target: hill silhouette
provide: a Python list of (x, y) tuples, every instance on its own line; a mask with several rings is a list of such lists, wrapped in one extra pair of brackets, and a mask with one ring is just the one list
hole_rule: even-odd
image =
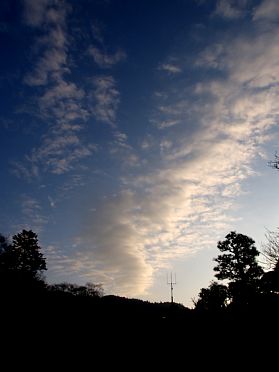
[[(278, 325), (279, 297), (277, 290), (277, 274), (262, 274), (253, 261), (256, 252), (253, 247), (251, 259), (255, 269), (252, 273), (248, 270), (243, 280), (225, 290), (225, 286), (214, 283), (207, 289), (201, 291), (196, 307), (191, 309), (174, 302), (152, 302), (112, 295), (104, 295), (101, 285), (89, 283), (82, 286), (69, 283), (47, 285), (41, 273), (46, 267), (34, 234), (23, 231), (23, 235), (18, 234), (16, 244), (20, 244), (19, 258), (14, 245), (1, 237), (0, 266), (0, 289), (2, 338), (13, 343), (15, 339), (23, 346), (30, 336), (34, 344), (38, 338), (49, 339), (57, 349), (66, 346), (70, 350), (73, 345), (91, 353), (93, 348), (97, 354), (107, 350), (111, 353), (115, 350), (123, 351), (123, 347), (133, 354), (137, 350), (143, 350), (146, 359), (150, 352), (154, 358), (155, 348), (160, 348), (164, 356), (175, 350), (173, 343), (177, 340), (183, 340), (179, 347), (181, 354), (209, 350), (214, 353), (214, 345), (218, 345), (218, 349), (225, 353), (228, 345), (246, 350), (248, 344), (256, 349), (258, 343), (269, 333), (276, 334)], [(242, 236), (231, 234), (231, 238), (242, 239)], [(219, 260), (224, 270), (223, 258), (219, 256)], [(235, 357), (239, 358), (242, 352), (238, 351)], [(253, 242), (245, 238), (250, 247)], [(249, 294), (249, 298), (245, 301), (244, 294)], [(28, 242), (30, 238), (32, 243), (32, 250)], [(236, 270), (233, 275), (238, 279)], [(228, 302), (225, 296), (231, 296)], [(31, 256), (34, 250), (36, 256)]]

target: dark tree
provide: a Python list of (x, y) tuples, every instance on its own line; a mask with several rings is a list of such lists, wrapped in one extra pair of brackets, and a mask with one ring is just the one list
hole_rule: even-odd
[(226, 308), (228, 297), (228, 290), (226, 286), (224, 285), (219, 284), (215, 282), (212, 282), (208, 288), (202, 288), (199, 294), (199, 298), (198, 299), (195, 303), (195, 308), (198, 310), (214, 311), (214, 312), (222, 310)]
[(218, 248), (223, 254), (218, 256), (215, 260), (218, 264), (214, 269), (217, 273), (215, 276), (220, 280), (228, 280), (231, 297), (234, 303), (248, 303), (257, 291), (259, 278), (262, 276), (263, 272), (256, 259), (259, 253), (254, 244), (254, 240), (247, 236), (242, 234), (238, 234), (233, 231), (227, 235), (224, 241), (218, 242)]
[(86, 290), (86, 296), (95, 297), (102, 297), (104, 295), (104, 291), (102, 285), (103, 284), (95, 284), (91, 282), (87, 282), (85, 286)]
[(222, 252), (229, 252), (218, 256), (215, 260), (218, 264), (214, 269), (217, 273), (215, 276), (220, 280), (228, 279), (232, 281), (251, 282), (258, 278), (262, 275), (263, 271), (255, 259), (260, 254), (254, 244), (256, 242), (247, 236), (242, 234), (238, 234), (233, 231), (227, 235), (225, 241), (219, 241), (217, 247)]
[(87, 283), (83, 286), (82, 286), (75, 284), (65, 282), (57, 284), (53, 284), (49, 286), (49, 290), (52, 292), (61, 293), (73, 296), (88, 297), (102, 297), (103, 295), (103, 289), (101, 284), (94, 284), (90, 282)]
[(38, 243), (37, 234), (30, 230), (24, 230), (20, 233), (14, 235), (10, 252), (10, 261), (11, 269), (14, 270), (30, 274), (33, 277), (40, 277), (43, 270), (47, 270), (46, 264), (46, 260), (41, 252), (41, 248)]
[(42, 278), (42, 271), (46, 269), (46, 263), (45, 259), (40, 251), (40, 247), (38, 243), (37, 235), (32, 231), (23, 230), (22, 232), (13, 236), (12, 243), (9, 243), (7, 239), (0, 235), (0, 290), (3, 295), (13, 296), (15, 299), (28, 294), (33, 295), (35, 291), (38, 295), (38, 291), (44, 290), (45, 284)]
[(261, 279), (261, 285), (263, 293), (267, 294), (274, 294), (278, 295), (279, 293), (279, 268), (275, 268), (275, 269), (264, 273)]

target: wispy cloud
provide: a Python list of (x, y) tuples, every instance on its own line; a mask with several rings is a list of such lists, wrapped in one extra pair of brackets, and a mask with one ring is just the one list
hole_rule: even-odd
[(164, 120), (160, 122), (157, 123), (157, 126), (159, 129), (163, 129), (171, 127), (178, 124), (179, 122), (179, 120), (175, 120), (169, 119), (171, 120)]
[(102, 28), (100, 25), (95, 22), (91, 25), (93, 36), (93, 37), (100, 45), (104, 45), (104, 38)]
[(53, 3), (53, 1), (49, 0), (24, 0), (24, 19), (26, 23), (32, 26), (41, 26), (44, 21), (46, 16), (46, 12), (48, 7), (51, 2)]
[(255, 8), (253, 14), (253, 18), (255, 21), (264, 20), (278, 20), (279, 16), (279, 5), (278, 1), (274, 0), (265, 0), (256, 7)]
[(70, 9), (70, 5), (66, 2), (68, 1), (60, 0), (59, 2), (55, 0), (23, 0), (23, 18), (24, 22), (30, 26), (37, 27), (41, 27), (48, 24), (53, 24), (55, 25), (60, 24), (64, 24), (65, 20), (67, 14)]
[(108, 54), (105, 52), (94, 46), (90, 46), (92, 47), (89, 47), (88, 52), (93, 58), (96, 64), (101, 68), (110, 68), (114, 66), (116, 64), (126, 59), (126, 54), (123, 50), (119, 49), (113, 54)]
[(206, 52), (202, 56), (198, 63), (206, 68), (213, 67), (229, 74), (231, 82), (238, 84), (246, 84), (250, 88), (265, 88), (277, 83), (278, 61), (278, 57), (276, 45), (279, 37), (279, 31), (276, 27), (271, 30), (260, 33), (250, 37), (237, 37), (233, 39), (230, 48), (227, 45), (218, 43), (211, 48), (207, 48)]
[[(252, 168), (254, 158), (262, 153), (262, 147), (269, 138), (268, 131), (276, 125), (279, 112), (279, 84), (277, 70), (277, 43), (278, 29), (273, 29), (264, 33), (260, 29), (248, 36), (231, 35), (230, 42), (219, 39), (217, 49), (215, 44), (205, 52), (214, 62), (210, 66), (202, 53), (193, 65), (195, 69), (219, 70), (223, 74), (208, 74), (206, 80), (197, 82), (195, 86), (180, 92), (170, 87), (169, 102), (164, 97), (163, 105), (158, 104), (158, 120), (181, 120), (180, 132), (176, 132), (175, 143), (171, 134), (157, 144), (162, 158), (156, 170), (142, 169), (139, 175), (125, 178), (125, 189), (99, 206), (88, 222), (88, 230), (82, 234), (80, 253), (84, 249), (88, 257), (100, 267), (106, 267), (111, 274), (104, 283), (109, 288), (113, 282), (125, 295), (139, 295), (145, 293), (151, 284), (154, 272), (160, 268), (167, 267), (173, 259), (216, 244), (217, 238), (234, 226), (236, 221), (232, 213), (237, 204), (237, 198), (242, 192), (242, 181), (256, 174)], [(178, 127), (169, 127), (175, 131)]]
[(21, 222), (19, 227), (22, 228), (26, 228), (35, 230), (38, 233), (42, 231), (44, 227), (48, 222), (48, 218), (43, 212), (41, 204), (36, 198), (30, 196), (25, 194), (26, 195), (22, 195), (21, 200), (21, 206), (22, 222)]
[(55, 134), (53, 137), (49, 135), (45, 139), (40, 147), (34, 149), (28, 159), (32, 164), (43, 164), (45, 170), (55, 174), (62, 174), (67, 172), (72, 169), (75, 164), (79, 160), (92, 154), (92, 150), (91, 146), (86, 146), (82, 144), (77, 136), (73, 134), (61, 134), (59, 135)]
[(11, 173), (15, 175), (17, 178), (24, 179), (29, 182), (31, 182), (35, 177), (36, 179), (39, 175), (39, 170), (37, 165), (33, 163), (31, 165), (28, 157), (25, 160), (27, 161), (28, 165), (23, 164), (23, 162), (15, 161), (11, 161), (10, 163), (12, 168), (11, 169)]
[(91, 93), (91, 98), (93, 102), (93, 108), (92, 112), (96, 119), (99, 121), (115, 126), (116, 114), (120, 99), (120, 95), (117, 89), (115, 79), (111, 76), (100, 76), (93, 79), (93, 89)]
[(182, 72), (182, 69), (179, 67), (173, 64), (168, 63), (164, 63), (164, 64), (159, 65), (159, 70), (162, 70), (167, 72), (171, 74), (177, 74)]
[(68, 68), (66, 66), (66, 54), (65, 50), (61, 49), (47, 49), (44, 54), (39, 60), (33, 71), (32, 71), (25, 76), (24, 81), (27, 84), (31, 86), (39, 86), (48, 84), (51, 80), (55, 80), (55, 78), (65, 72), (68, 72)]
[(25, 6), (24, 19), (28, 25), (45, 29), (46, 31), (43, 37), (37, 40), (37, 45), (41, 47), (36, 49), (40, 52), (41, 48), (45, 47), (44, 51), (33, 68), (24, 78), (25, 83), (31, 86), (35, 86), (46, 85), (52, 80), (66, 72), (70, 72), (67, 66), (67, 45), (68, 43), (66, 31), (66, 18), (69, 8), (63, 0), (59, 3), (52, 0), (25, 0), (24, 3)]
[[(172, 76), (163, 90), (158, 89), (153, 97), (156, 102), (150, 122), (155, 125), (143, 129), (143, 139), (138, 154), (133, 149), (128, 134), (117, 127), (117, 113), (120, 97), (116, 79), (110, 74), (87, 79), (87, 85), (81, 87), (77, 81), (71, 81), (71, 67), (68, 60), (68, 37), (64, 13), (59, 14), (58, 2), (41, 2), (26, 17), (26, 22), (35, 27), (43, 24), (47, 34), (39, 43), (43, 49), (34, 68), (25, 76), (25, 81), (29, 86), (41, 89), (37, 100), (40, 117), (48, 122), (47, 129), (39, 145), (30, 152), (26, 159), (30, 167), (17, 163), (16, 171), (29, 177), (43, 170), (59, 175), (74, 170), (78, 161), (91, 155), (97, 147), (84, 142), (81, 134), (89, 117), (110, 125), (112, 138), (107, 147), (115, 159), (119, 156), (122, 173), (117, 180), (116, 189), (97, 203), (94, 195), (88, 205), (90, 216), (73, 249), (66, 254), (50, 247), (53, 257), (52, 270), (70, 275), (75, 274), (91, 280), (100, 277), (107, 291), (134, 296), (145, 294), (152, 283), (156, 270), (167, 267), (174, 259), (215, 245), (218, 238), (236, 224), (232, 213), (242, 192), (242, 182), (255, 174), (252, 167), (254, 157), (261, 156), (263, 146), (269, 138), (269, 130), (276, 126), (279, 113), (279, 71), (278, 54), (279, 30), (271, 15), (276, 13), (275, 1), (264, 1), (248, 13), (254, 17), (245, 27), (251, 31), (245, 36), (238, 32), (212, 35), (213, 43), (196, 56), (189, 56), (189, 50), (181, 52), (175, 59), (165, 59), (170, 63), (158, 63), (159, 68)], [(92, 45), (89, 50), (96, 64), (102, 68), (109, 68), (125, 58), (118, 53), (106, 54), (102, 36), (95, 30), (95, 41), (101, 44), (101, 48)], [(246, 14), (250, 2), (240, 1), (217, 1), (214, 15), (236, 20)], [(26, 200), (23, 209), (25, 215), (39, 215), (40, 207), (35, 200)], [(189, 85), (179, 81), (181, 71), (187, 73)], [(123, 164), (136, 165), (136, 171), (125, 172)], [(67, 185), (60, 191), (67, 193), (74, 184), (74, 179)], [(83, 183), (79, 175), (75, 173), (77, 185)], [(49, 4), (55, 4), (51, 17)], [(268, 22), (268, 27), (263, 27), (263, 22)], [(48, 15), (42, 16), (42, 8)], [(50, 203), (57, 199), (51, 197)]]
[(32, 87), (42, 86), (39, 95), (33, 98), (37, 108), (35, 112), (38, 118), (47, 123), (46, 132), (41, 139), (39, 145), (33, 148), (30, 154), (26, 155), (24, 163), (15, 162), (14, 174), (23, 175), (30, 180), (32, 176), (36, 177), (41, 172), (50, 172), (56, 174), (63, 174), (74, 169), (80, 160), (91, 155), (97, 149), (94, 144), (84, 143), (79, 133), (84, 127), (86, 121), (92, 114), (86, 104), (86, 92), (70, 79), (71, 70), (68, 61), (68, 35), (66, 18), (71, 8), (63, 1), (59, 2), (53, 1), (30, 1), (25, 2), (25, 20), (30, 26), (42, 28), (43, 33), (37, 40), (37, 52), (39, 53), (37, 61), (24, 78), (24, 83)]
[[(24, 0), (24, 23), (41, 31), (35, 42), (35, 46), (32, 50), (32, 63), (29, 70), (23, 78), (23, 83), (34, 89), (34, 96), (32, 104), (32, 115), (36, 115), (37, 119), (46, 124), (46, 129), (39, 142), (24, 159), (13, 163), (13, 173), (20, 177), (30, 180), (34, 177), (38, 177), (42, 172), (49, 172), (59, 175), (74, 170), (81, 160), (90, 156), (97, 150), (96, 143), (87, 143), (82, 135), (90, 118), (105, 123), (116, 128), (116, 117), (120, 96), (115, 79), (110, 75), (102, 75), (91, 78), (87, 76), (83, 81), (73, 80), (73, 73), (75, 64), (70, 53), (70, 41), (75, 42), (68, 28), (68, 17), (72, 9), (66, 1), (57, 2), (56, 0)], [(109, 68), (126, 58), (126, 53), (118, 48), (115, 53), (110, 54), (106, 53), (101, 30), (97, 25), (92, 25), (93, 37), (99, 47), (91, 45), (88, 51), (98, 66), (102, 68)]]
[(244, 8), (248, 1), (244, 0), (218, 0), (216, 6), (216, 8), (214, 14), (228, 19), (236, 19), (241, 17), (244, 16)]
[(121, 165), (122, 169), (124, 167), (137, 167), (139, 166), (141, 161), (133, 148), (128, 142), (128, 138), (126, 134), (117, 130), (114, 133), (114, 140), (110, 143), (109, 150), (114, 160), (117, 159)]
[(71, 82), (66, 81), (62, 79), (58, 79), (54, 85), (50, 86), (38, 100), (41, 115), (45, 115), (47, 117), (52, 117), (56, 119), (60, 124), (72, 122), (76, 119), (86, 119), (88, 115), (87, 110), (83, 107), (82, 100), (85, 95), (83, 88), (78, 88), (76, 84)]

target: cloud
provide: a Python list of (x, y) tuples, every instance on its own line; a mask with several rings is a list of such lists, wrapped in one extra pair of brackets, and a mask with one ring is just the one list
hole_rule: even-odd
[(276, 44), (279, 39), (279, 31), (277, 27), (271, 30), (263, 32), (250, 37), (237, 37), (230, 42), (232, 43), (229, 48), (227, 45), (218, 43), (211, 48), (207, 48), (205, 52), (201, 54), (201, 58), (197, 61), (197, 65), (202, 65), (207, 68), (212, 67), (229, 74), (229, 78), (237, 84), (245, 84), (252, 88), (264, 88), (277, 83), (277, 78), (279, 70), (279, 64)]
[(68, 40), (66, 29), (66, 17), (70, 10), (70, 7), (62, 0), (60, 3), (53, 0), (24, 0), (24, 18), (27, 24), (31, 26), (37, 26), (41, 28), (45, 31), (43, 35), (37, 39), (37, 54), (44, 47), (44, 51), (42, 55), (40, 55), (37, 62), (31, 71), (28, 72), (24, 78), (24, 83), (31, 86), (36, 86), (45, 85), (53, 80), (55, 81), (57, 77), (61, 77), (64, 73), (69, 72), (67, 65), (67, 52)]
[[(120, 96), (115, 79), (109, 75), (96, 76), (92, 79), (88, 78), (83, 82), (72, 80), (72, 73), (76, 63), (69, 58), (70, 48), (69, 40), (73, 41), (73, 37), (69, 34), (67, 18), (71, 11), (71, 7), (64, 1), (59, 2), (55, 0), (37, 1), (29, 0), (24, 2), (24, 22), (30, 26), (41, 28), (40, 36), (35, 39), (34, 62), (29, 71), (24, 77), (23, 82), (27, 85), (34, 88), (35, 93), (32, 105), (32, 114), (46, 124), (46, 131), (41, 137), (38, 145), (34, 147), (22, 162), (14, 162), (14, 174), (29, 180), (42, 174), (48, 172), (59, 175), (75, 170), (82, 160), (92, 155), (97, 149), (96, 144), (86, 142), (82, 135), (90, 118), (108, 124), (112, 127), (116, 128), (116, 117)], [(125, 52), (118, 48), (114, 54), (108, 54), (93, 45), (88, 50), (100, 68), (109, 68), (126, 58)], [(94, 39), (104, 48), (100, 27), (92, 25)], [(136, 161), (135, 155), (129, 153), (126, 159), (131, 163)], [(118, 140), (117, 144), (123, 148), (129, 146), (123, 141)], [(87, 83), (91, 80), (91, 85)]]
[(107, 54), (104, 52), (102, 52), (99, 48), (93, 46), (89, 47), (88, 52), (93, 58), (96, 64), (101, 68), (110, 68), (114, 66), (116, 64), (126, 59), (126, 53), (122, 50), (121, 49), (117, 50), (114, 54)]
[(265, 20), (269, 20), (273, 21), (274, 20), (278, 20), (279, 16), (279, 4), (277, 0), (263, 0), (254, 10), (253, 15), (253, 19), (256, 21)]
[(99, 24), (93, 23), (91, 27), (92, 27), (92, 31), (94, 39), (99, 43), (99, 44), (104, 45), (104, 39), (102, 29)]
[(35, 26), (39, 26), (43, 23), (45, 18), (46, 12), (48, 5), (53, 1), (47, 0), (24, 0), (24, 20), (28, 25)]
[[(44, 120), (51, 120), (52, 125), (50, 125), (39, 146), (33, 148), (30, 154), (25, 156), (31, 167), (44, 172), (49, 172), (59, 175), (73, 170), (80, 160), (92, 155), (96, 150), (95, 144), (87, 144), (83, 142), (78, 134), (84, 127), (84, 123), (90, 115), (89, 111), (85, 106), (83, 102), (86, 93), (74, 83), (59, 77), (53, 85), (48, 85), (45, 90), (37, 100), (39, 111), (39, 116)], [(20, 167), (23, 171), (25, 167), (21, 165)], [(35, 172), (31, 173), (35, 176)]]
[(58, 79), (54, 86), (49, 86), (39, 99), (38, 101), (41, 113), (45, 115), (54, 117), (61, 122), (61, 121), (65, 121), (69, 122), (73, 121), (78, 118), (84, 119), (88, 116), (88, 112), (83, 108), (81, 102), (85, 95), (83, 88), (78, 88), (76, 84), (71, 82), (68, 82), (62, 79)]
[(120, 96), (119, 92), (117, 89), (115, 79), (111, 76), (98, 76), (92, 80), (93, 86), (93, 90), (91, 93), (91, 98), (93, 102), (93, 108), (92, 112), (97, 120), (115, 126), (116, 113), (120, 100), (119, 96)]
[(138, 167), (140, 163), (140, 160), (133, 147), (129, 144), (128, 137), (125, 133), (121, 132), (118, 130), (116, 130), (113, 135), (114, 139), (109, 145), (109, 152), (115, 162), (116, 159), (121, 165), (121, 168), (134, 167)]
[(159, 70), (162, 70), (167, 72), (171, 74), (177, 74), (182, 72), (181, 68), (173, 64), (167, 63), (163, 64), (162, 63), (159, 67)]
[(91, 146), (82, 144), (80, 140), (77, 135), (71, 134), (59, 134), (55, 133), (54, 135), (48, 135), (43, 142), (40, 147), (33, 149), (31, 153), (28, 157), (29, 163), (35, 164), (39, 167), (43, 167), (43, 170), (59, 175), (59, 174), (63, 174), (73, 169), (74, 165), (81, 159), (90, 156), (95, 149)]
[(56, 204), (55, 200), (50, 196), (48, 196), (48, 200), (51, 207), (51, 208), (55, 208)]
[[(86, 231), (82, 236), (84, 248), (80, 247), (79, 252), (85, 251), (85, 255), (99, 267), (103, 267), (106, 273), (110, 273), (110, 280), (104, 280), (105, 288), (109, 291), (112, 285), (123, 295), (145, 295), (152, 283), (152, 277), (155, 271), (167, 267), (174, 258), (201, 248), (205, 247), (214, 242), (216, 230), (227, 227), (231, 221), (226, 213), (230, 205), (220, 198), (217, 211), (213, 207), (217, 200), (217, 196), (214, 189), (215, 185), (222, 188), (221, 178), (225, 175), (223, 174), (215, 181), (213, 176), (202, 184), (198, 182), (215, 170), (209, 168), (206, 173), (202, 167), (198, 173), (189, 171), (195, 165), (184, 162), (178, 167), (170, 167), (153, 173), (142, 178), (136, 178), (132, 181), (137, 185), (138, 192), (125, 190), (98, 207), (88, 222)], [(231, 180), (224, 181), (224, 190), (236, 180), (232, 175)], [(130, 179), (130, 186), (134, 187)], [(204, 240), (200, 237), (204, 234)], [(207, 230), (211, 230), (210, 235)]]
[[(36, 40), (38, 57), (33, 67), (24, 78), (24, 83), (32, 87), (40, 86), (41, 88), (33, 99), (36, 108), (35, 115), (47, 124), (46, 130), (38, 146), (34, 147), (29, 154), (25, 156), (25, 162), (15, 162), (14, 173), (19, 176), (23, 176), (30, 180), (34, 177), (38, 177), (40, 172), (48, 172), (59, 175), (74, 170), (81, 160), (92, 155), (96, 150), (96, 146), (91, 143), (86, 143), (81, 138), (80, 132), (84, 129), (85, 123), (93, 114), (86, 101), (87, 97), (87, 92), (71, 80), (71, 71), (68, 61), (68, 41), (69, 37), (67, 29), (66, 15), (71, 11), (64, 1), (58, 2), (49, 0), (36, 3), (32, 1), (26, 2), (25, 15), (25, 21), (32, 26), (40, 26), (44, 23), (42, 35)], [(113, 89), (111, 82), (111, 87), (107, 85), (101, 88), (99, 83), (96, 89), (96, 98), (97, 102), (96, 115), (111, 121), (114, 119), (114, 105), (112, 101)]]
[(26, 228), (35, 230), (38, 233), (42, 231), (44, 227), (48, 222), (48, 218), (42, 211), (42, 207), (39, 201), (33, 197), (30, 196), (25, 194), (26, 195), (22, 195), (21, 199), (21, 203), (22, 223), (20, 224), (20, 228)]
[(238, 0), (219, 0), (216, 5), (216, 8), (214, 14), (228, 19), (234, 19), (242, 17), (244, 14), (243, 10), (241, 6), (242, 4), (242, 6), (246, 4), (246, 1)]
[(174, 120), (170, 119), (172, 120), (165, 120), (161, 122), (157, 123), (157, 127), (160, 129), (163, 129), (171, 127), (178, 124), (179, 122), (179, 120)]
[(113, 283), (105, 283), (108, 285), (113, 285), (119, 293), (125, 294), (129, 293), (140, 294), (143, 290), (150, 282), (153, 270), (151, 265), (146, 260), (146, 254), (143, 243), (141, 230), (137, 226), (135, 217), (136, 211), (133, 196), (128, 190), (122, 192), (117, 198), (109, 200), (105, 206), (93, 213), (90, 224), (83, 238), (88, 247), (87, 255), (92, 256), (93, 262), (106, 268), (106, 272), (113, 278)]
[(29, 182), (31, 182), (34, 178), (38, 178), (39, 174), (39, 170), (37, 165), (35, 164), (30, 164), (28, 160), (28, 166), (24, 165), (22, 162), (16, 161), (11, 161), (10, 163), (12, 168), (11, 169), (11, 173), (17, 177), (17, 178), (22, 179), (22, 178)]
[(67, 63), (67, 59), (66, 52), (63, 47), (59, 49), (57, 48), (52, 48), (46, 50), (44, 54), (39, 60), (33, 71), (27, 73), (24, 79), (24, 83), (30, 86), (36, 86), (47, 85), (51, 81), (55, 80), (59, 76), (66, 72), (69, 72), (69, 69), (66, 67)]
[[(170, 86), (167, 97), (156, 97), (163, 100), (163, 104), (158, 103), (156, 120), (168, 121), (180, 118), (181, 124), (175, 136), (170, 136), (178, 127), (170, 127), (169, 137), (162, 138), (158, 132), (157, 145), (161, 157), (156, 168), (142, 168), (137, 175), (125, 176), (125, 187), (119, 193), (100, 204), (88, 220), (87, 229), (81, 236), (80, 254), (83, 250), (99, 269), (103, 267), (109, 275), (104, 280), (105, 287), (109, 288), (113, 283), (123, 295), (140, 295), (146, 293), (152, 284), (154, 274), (157, 270), (168, 267), (174, 259), (214, 245), (219, 237), (233, 227), (236, 221), (232, 213), (237, 204), (237, 199), (241, 194), (243, 181), (254, 175), (253, 162), (256, 156), (262, 153), (262, 149), (268, 138), (269, 130), (276, 126), (279, 112), (279, 85), (276, 52), (278, 41), (278, 29), (263, 33), (260, 29), (248, 36), (231, 35), (229, 42), (221, 40), (201, 54), (193, 65), (196, 73), (205, 70), (215, 72), (207, 75), (207, 78), (196, 82), (196, 89), (186, 87), (184, 91), (179, 91)], [(204, 55), (211, 55), (212, 64), (208, 65), (208, 60)], [(143, 147), (150, 149), (149, 141), (145, 141)], [(155, 151), (154, 141), (151, 150)], [(216, 74), (216, 69), (220, 71), (220, 75)]]
[[(95, 148), (84, 142), (80, 134), (84, 127), (84, 123), (90, 116), (111, 126), (114, 134), (109, 149), (113, 156), (137, 166), (137, 172), (125, 171), (121, 163), (115, 173), (121, 169), (117, 191), (97, 203), (93, 194), (91, 205), (88, 201), (88, 211), (92, 212), (73, 249), (66, 254), (53, 250), (53, 271), (80, 276), (94, 281), (98, 278), (104, 283), (106, 291), (135, 296), (146, 294), (152, 283), (156, 271), (170, 266), (173, 260), (215, 245), (218, 237), (228, 231), (236, 223), (232, 213), (241, 194), (243, 181), (254, 174), (252, 167), (253, 161), (268, 139), (269, 130), (276, 125), (279, 112), (278, 28), (260, 29), (258, 22), (253, 22), (248, 37), (238, 33), (217, 36), (218, 40), (193, 59), (191, 67), (182, 65), (186, 54), (190, 59), (188, 50), (176, 58), (177, 64), (163, 64), (165, 70), (173, 75), (163, 93), (157, 91), (154, 112), (151, 122), (156, 124), (151, 135), (147, 132), (142, 143), (142, 158), (131, 147), (127, 134), (116, 128), (116, 118), (120, 97), (116, 81), (112, 75), (95, 76), (91, 81), (91, 85), (83, 88), (70, 80), (66, 28), (49, 26), (52, 31), (60, 29), (59, 33), (49, 32), (42, 45), (47, 49), (42, 55), (33, 71), (33, 83), (41, 81), (43, 93), (38, 98), (40, 113), (50, 124), (38, 147), (34, 148), (27, 158), (32, 171), (19, 164), (16, 171), (30, 175), (42, 170), (58, 174), (73, 171), (79, 160), (90, 156)], [(233, 19), (241, 16), (247, 2), (218, 1), (217, 8), (220, 16)], [(95, 48), (92, 53), (96, 63), (105, 68), (113, 66), (117, 54), (108, 55)], [(179, 73), (170, 68), (179, 66), (195, 77), (189, 85), (178, 84)], [(262, 3), (254, 12), (254, 19), (268, 20), (267, 16), (259, 16)], [(35, 202), (26, 203), (26, 215), (30, 209), (39, 211)], [(73, 183), (65, 186), (64, 192), (72, 187)], [(52, 62), (47, 57), (48, 53), (54, 57)]]
[(126, 134), (118, 131), (116, 132), (115, 132), (114, 136), (117, 140), (120, 143), (125, 144), (127, 140), (127, 138), (128, 138)]
[(23, 12), (23, 16), (24, 22), (30, 26), (37, 27), (41, 27), (45, 24), (58, 23), (64, 23), (66, 15), (70, 8), (68, 4), (63, 0), (58, 2), (55, 0), (23, 0), (24, 9)]

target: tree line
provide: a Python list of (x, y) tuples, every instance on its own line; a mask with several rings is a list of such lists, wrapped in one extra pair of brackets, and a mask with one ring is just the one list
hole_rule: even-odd
[(43, 254), (40, 246), (38, 242), (38, 235), (31, 230), (28, 231), (24, 229), (19, 233), (14, 235), (11, 241), (0, 233), (0, 290), (1, 294), (16, 297), (32, 295), (43, 295), (45, 292), (67, 296), (100, 297), (103, 293), (102, 285), (89, 282), (84, 285), (79, 285), (65, 282), (56, 284), (47, 284), (43, 273), (47, 270), (46, 259)]
[(222, 253), (213, 260), (218, 264), (214, 268), (216, 281), (212, 281), (208, 288), (201, 289), (197, 300), (194, 300), (196, 310), (211, 311), (222, 311), (226, 309), (235, 310), (244, 310), (262, 306), (268, 306), (271, 302), (279, 304), (279, 234), (275, 232), (268, 232), (266, 235), (268, 241), (264, 247), (263, 254), (265, 258), (266, 262), (269, 266), (269, 270), (265, 271), (259, 263), (257, 259), (260, 253), (255, 246), (255, 241), (251, 238), (245, 235), (232, 231), (227, 235), (223, 241), (218, 241), (217, 247)]
[[(258, 261), (259, 252), (256, 247), (253, 239), (245, 235), (231, 231), (223, 241), (219, 241), (217, 246), (221, 254), (213, 260), (217, 263), (214, 268), (216, 280), (212, 281), (208, 288), (202, 288), (199, 293), (198, 299), (193, 301), (196, 311), (203, 312), (219, 312), (250, 309), (264, 305), (268, 306), (272, 303), (279, 304), (279, 233), (269, 231), (267, 235), (268, 242), (265, 246), (263, 253), (270, 270), (265, 271)], [(2, 296), (19, 297), (42, 296), (46, 293), (61, 297), (80, 297), (101, 298), (104, 294), (102, 284), (94, 284), (89, 282), (84, 285), (79, 285), (65, 282), (56, 284), (47, 284), (44, 277), (44, 273), (47, 269), (46, 259), (42, 253), (37, 234), (32, 231), (22, 230), (23, 231), (13, 236), (11, 241), (0, 234), (0, 291)], [(116, 295), (109, 300), (116, 302)]]

